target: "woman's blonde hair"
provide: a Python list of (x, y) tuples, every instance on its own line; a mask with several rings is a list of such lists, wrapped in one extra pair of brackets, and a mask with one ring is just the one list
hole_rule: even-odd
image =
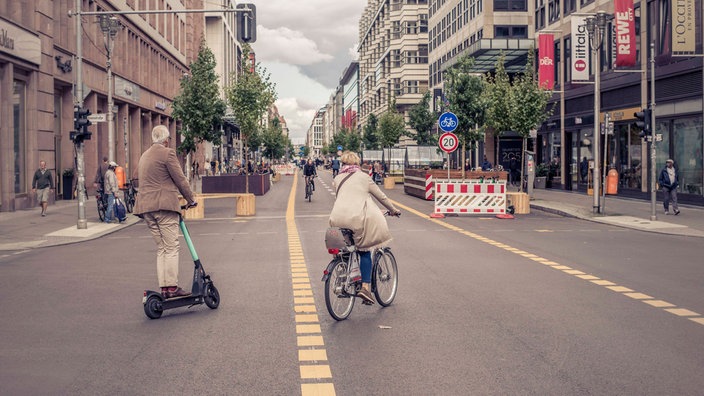
[(355, 153), (347, 150), (343, 152), (340, 158), (340, 160), (343, 164), (348, 165), (360, 165), (360, 160), (359, 156)]

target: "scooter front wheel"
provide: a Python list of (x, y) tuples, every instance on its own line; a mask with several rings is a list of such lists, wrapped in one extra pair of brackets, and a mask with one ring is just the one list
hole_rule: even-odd
[(161, 317), (163, 310), (161, 307), (161, 301), (158, 296), (151, 295), (147, 300), (144, 305), (144, 311), (147, 317), (151, 319), (157, 319)]
[(212, 309), (218, 308), (220, 301), (220, 296), (218, 290), (212, 283), (207, 285), (205, 290), (204, 301), (207, 306)]

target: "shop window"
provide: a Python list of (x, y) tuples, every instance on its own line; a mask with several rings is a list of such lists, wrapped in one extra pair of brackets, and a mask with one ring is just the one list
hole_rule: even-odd
[(703, 150), (702, 117), (691, 117), (673, 120), (673, 136), (672, 140), (673, 146), (673, 159), (677, 165), (679, 174), (680, 182), (679, 191), (692, 194), (703, 195), (703, 191), (704, 175), (702, 169), (704, 159), (702, 150)]
[(16, 194), (27, 193), (26, 175), (27, 171), (26, 158), (27, 149), (26, 144), (26, 82), (18, 80), (13, 81), (13, 95), (12, 99), (13, 111), (13, 143), (14, 169), (14, 191)]

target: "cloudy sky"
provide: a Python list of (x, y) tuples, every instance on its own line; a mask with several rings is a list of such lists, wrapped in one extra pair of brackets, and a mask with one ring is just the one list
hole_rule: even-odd
[(305, 141), (305, 134), (312, 121), (315, 112), (326, 104), (338, 84), (343, 71), (356, 56), (356, 47), (358, 43), (358, 22), (368, 0), (244, 0), (238, 2), (255, 4), (257, 11), (257, 40), (252, 46), (258, 62), (267, 69), (276, 85), (278, 96), (276, 104), (280, 112), (285, 118), (289, 127), (291, 140), (296, 144)]

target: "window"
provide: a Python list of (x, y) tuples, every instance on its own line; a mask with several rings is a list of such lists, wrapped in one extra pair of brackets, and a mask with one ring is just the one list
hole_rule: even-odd
[(549, 0), (548, 9), (548, 24), (552, 24), (560, 19), (560, 6), (559, 1), (561, 0)]
[(427, 33), (428, 31), (428, 18), (427, 14), (423, 14), (419, 15), (419, 32), (422, 33)]
[(495, 38), (527, 38), (527, 26), (503, 26), (499, 25), (495, 27)]
[(527, 0), (494, 0), (494, 11), (527, 11)]
[(561, 0), (563, 1), (564, 9), (564, 15), (566, 16), (570, 14), (576, 10), (576, 0)]
[(26, 178), (26, 151), (26, 86), (26, 82), (19, 80), (14, 80), (12, 101), (13, 109), (13, 145), (14, 167), (14, 193), (19, 194), (27, 192)]
[(535, 23), (535, 29), (538, 30), (543, 29), (545, 26), (545, 0), (536, 0)]

